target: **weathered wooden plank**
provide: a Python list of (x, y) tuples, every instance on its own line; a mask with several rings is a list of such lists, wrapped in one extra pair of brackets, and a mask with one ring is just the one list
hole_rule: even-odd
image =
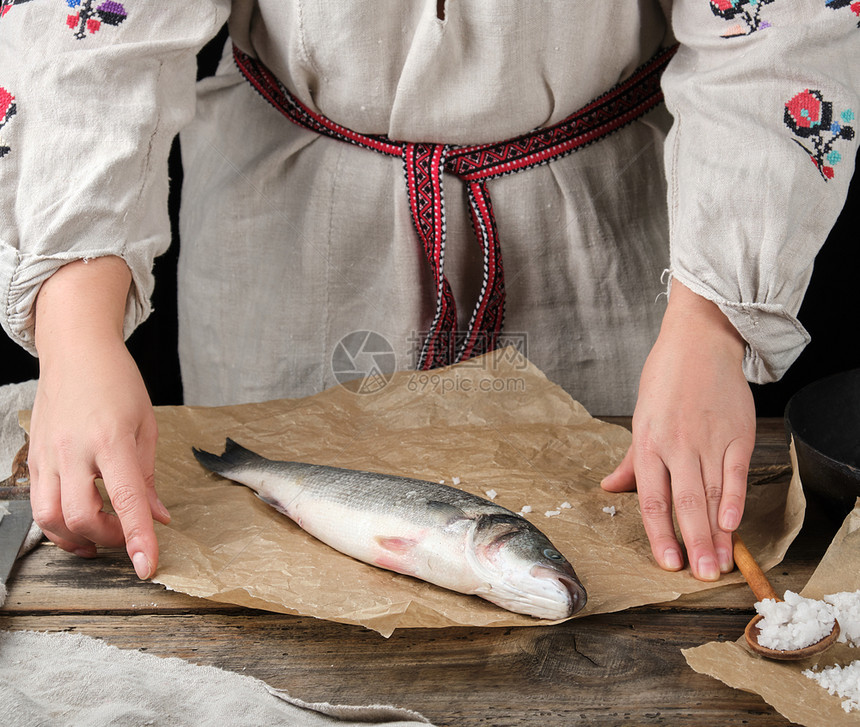
[(125, 550), (103, 550), (96, 559), (83, 559), (62, 550), (46, 541), (18, 561), (10, 575), (7, 601), (2, 612), (27, 612), (35, 614), (57, 612), (71, 613), (78, 612), (130, 612), (235, 610), (235, 607), (197, 598), (166, 589), (160, 585), (138, 580)]
[(216, 666), (257, 677), (302, 699), (351, 703), (390, 702), (420, 711), (440, 725), (613, 725), (788, 725), (758, 697), (726, 687), (717, 681), (694, 673), (685, 663), (679, 649), (713, 640), (737, 638), (748, 616), (736, 613), (702, 614), (693, 619), (685, 614), (628, 612), (587, 618), (552, 627), (508, 629), (449, 629), (396, 632), (388, 641), (362, 628), (247, 610), (239, 614), (111, 615), (0, 615), (0, 628), (74, 631), (100, 638), (122, 648), (141, 649), (160, 656), (177, 656), (196, 663)]

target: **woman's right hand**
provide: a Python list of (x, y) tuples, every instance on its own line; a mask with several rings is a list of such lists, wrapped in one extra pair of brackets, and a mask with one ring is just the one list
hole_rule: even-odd
[[(140, 579), (152, 577), (158, 564), (158, 548), (152, 520), (169, 523), (169, 516), (154, 488), (154, 466), (157, 429), (154, 414), (143, 380), (123, 341), (122, 322), (131, 274), (121, 258), (107, 257), (67, 264), (42, 285), (36, 306), (36, 344), (40, 359), (40, 377), (30, 425), (29, 461), (34, 522), (61, 548), (89, 558), (96, 554), (96, 546), (125, 547)], [(95, 483), (100, 477), (116, 514), (103, 511), (104, 501)]]

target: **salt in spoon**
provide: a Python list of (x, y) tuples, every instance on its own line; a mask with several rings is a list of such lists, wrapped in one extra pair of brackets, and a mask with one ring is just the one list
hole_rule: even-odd
[[(832, 631), (819, 641), (799, 649), (783, 650), (770, 649), (759, 644), (758, 639), (759, 630), (758, 625), (764, 616), (757, 614), (747, 625), (744, 632), (747, 643), (751, 650), (764, 657), (779, 660), (799, 660), (820, 654), (830, 647), (838, 638), (840, 631), (839, 623), (835, 621)], [(733, 535), (733, 555), (735, 563), (743, 575), (758, 601), (769, 599), (783, 601), (777, 595), (767, 578), (736, 531)]]

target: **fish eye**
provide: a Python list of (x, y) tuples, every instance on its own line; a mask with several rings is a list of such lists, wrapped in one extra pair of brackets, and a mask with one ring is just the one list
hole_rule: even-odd
[(552, 560), (563, 560), (563, 556), (557, 551), (553, 549), (545, 549), (543, 552), (544, 556)]

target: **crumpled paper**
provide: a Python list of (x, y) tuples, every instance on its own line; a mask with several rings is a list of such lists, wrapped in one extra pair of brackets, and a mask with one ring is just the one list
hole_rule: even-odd
[[(157, 490), (173, 516), (169, 526), (156, 525), (161, 551), (155, 582), (191, 595), (250, 607), (362, 625), (388, 636), (397, 628), (417, 627), (534, 625), (547, 622), (506, 611), (477, 597), (463, 595), (356, 561), (315, 540), (248, 490), (205, 471), (192, 456), (191, 446), (220, 454), (227, 436), (268, 458), (309, 462), (447, 482), (479, 495), (495, 489), (497, 503), (516, 512), (528, 504), (533, 510), (528, 516), (570, 560), (588, 592), (588, 605), (579, 615), (617, 611), (639, 605), (669, 601), (684, 594), (743, 580), (738, 573), (725, 576), (716, 584), (699, 582), (686, 571), (671, 574), (658, 568), (651, 555), (635, 493), (605, 493), (598, 484), (620, 461), (632, 439), (627, 429), (592, 418), (584, 408), (513, 349), (504, 349), (438, 371), (397, 373), (389, 380), (351, 390), (341, 385), (307, 398), (213, 408), (158, 407)], [(805, 502), (798, 481), (751, 487), (742, 530), (749, 548), (766, 568), (779, 562), (801, 526)], [(603, 510), (614, 505), (615, 516)]]
[[(811, 727), (847, 727), (860, 725), (860, 711), (846, 713), (841, 706), (842, 698), (830, 694), (815, 681), (803, 675), (802, 671), (817, 665), (822, 668), (836, 664), (844, 666), (860, 658), (860, 649), (839, 643), (817, 657), (795, 662), (781, 662), (765, 659), (751, 652), (742, 638), (735, 642), (712, 642), (683, 652), (688, 664), (697, 672), (710, 675), (733, 687), (758, 694), (775, 709), (792, 722)], [(800, 592), (804, 597), (818, 599), (830, 594), (860, 589), (860, 497), (853, 511), (849, 513), (808, 583)]]

